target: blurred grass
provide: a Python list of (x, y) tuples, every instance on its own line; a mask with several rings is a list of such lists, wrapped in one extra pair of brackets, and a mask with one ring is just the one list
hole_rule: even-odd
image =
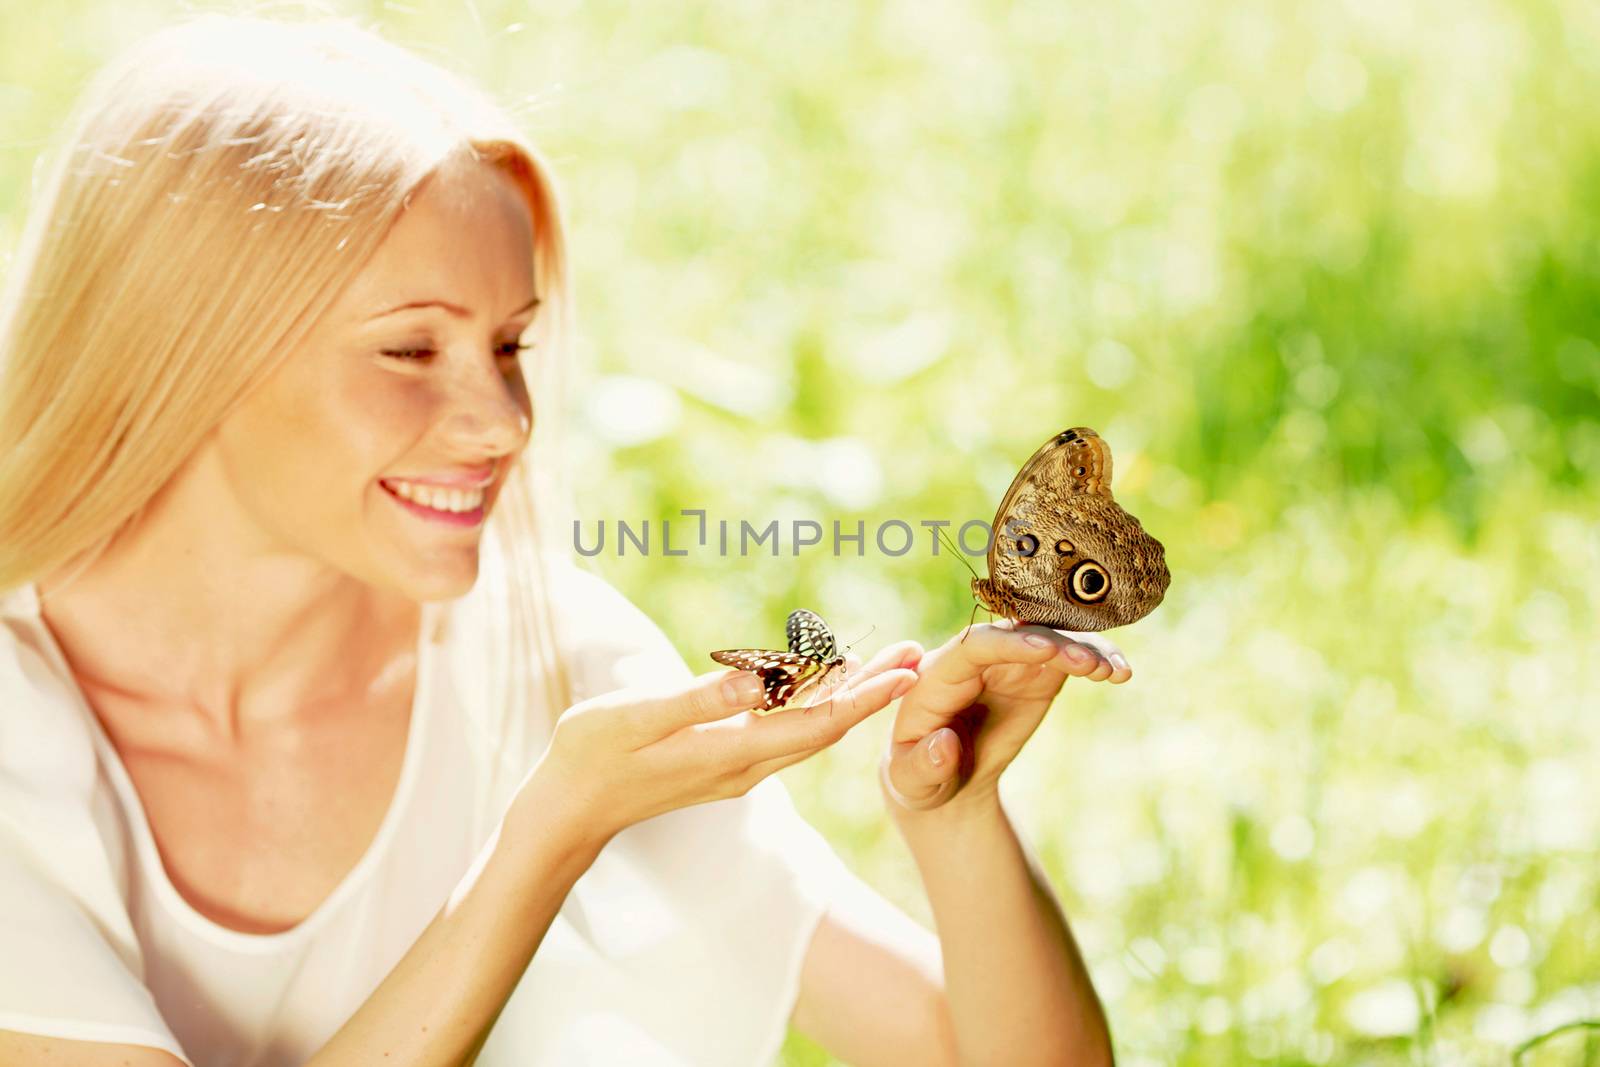
[[(695, 506), (717, 518), (865, 521), (868, 555), (601, 557), (598, 566), (666, 627), (698, 670), (708, 648), (777, 637), (790, 606), (819, 609), (845, 638), (942, 640), (968, 619), (966, 573), (948, 556), (877, 554), (870, 532), (887, 519), (987, 519), (1018, 465), (1047, 435), (1072, 424), (1095, 425), (1117, 450), (1117, 495), (1167, 544), (1175, 582), (1163, 608), (1117, 637), (1137, 669), (1117, 690), (1074, 683), (1005, 780), (1009, 807), (1050, 870), (1092, 963), (1125, 1064), (1506, 1064), (1519, 1043), (1600, 1012), (1595, 611), (1600, 552), (1600, 9), (1585, 0), (1351, 0), (1347, 3), (998, 3), (462, 3), (334, 4), (492, 86), (527, 124), (562, 174), (573, 233), (584, 333), (574, 460), (587, 516), (658, 521)], [(0, 1), (0, 248), (13, 244), (34, 158), (91, 68), (121, 41), (201, 4)], [(857, 871), (916, 916), (929, 918), (909, 857), (881, 813), (873, 771), (889, 720), (880, 715), (828, 753), (783, 773), (798, 802)], [(1528, 1051), (1529, 1064), (1596, 1062), (1594, 1032), (1576, 1028)], [(790, 1036), (788, 1065), (834, 1062), (800, 1035)]]

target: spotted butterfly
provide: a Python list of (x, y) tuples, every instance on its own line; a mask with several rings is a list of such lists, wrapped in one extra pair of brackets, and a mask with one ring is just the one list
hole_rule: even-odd
[(797, 609), (788, 616), (786, 629), (789, 648), (788, 652), (759, 649), (733, 649), (710, 652), (711, 658), (721, 664), (755, 673), (765, 686), (763, 710), (770, 710), (784, 705), (803, 693), (817, 687), (845, 663), (844, 655), (839, 654), (834, 636), (820, 617), (807, 609)]

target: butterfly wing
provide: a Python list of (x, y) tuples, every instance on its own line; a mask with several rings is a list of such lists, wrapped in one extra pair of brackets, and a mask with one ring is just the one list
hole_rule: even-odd
[[(1019, 541), (1019, 531), (1026, 531), (1036, 522), (1035, 505), (1041, 485), (1049, 487), (1050, 494), (1098, 494), (1110, 498), (1112, 459), (1110, 449), (1096, 431), (1088, 427), (1076, 427), (1060, 432), (1040, 446), (1022, 467), (1002, 499), (995, 516), (987, 558), (990, 580), (1020, 585), (1031, 572), (1022, 555), (1031, 547)], [(1035, 535), (1031, 556), (1041, 548)]]
[(1076, 427), (1057, 434), (1037, 449), (1015, 477), (998, 507), (993, 527), (997, 539), (1003, 530), (1005, 519), (1014, 512), (1026, 489), (1044, 482), (1064, 486), (1072, 493), (1092, 493), (1111, 496), (1112, 460), (1110, 448), (1096, 431), (1088, 427)]
[(786, 626), (787, 638), (790, 652), (828, 662), (838, 657), (836, 639), (819, 615), (806, 609), (796, 609), (789, 615)]
[(820, 678), (825, 671), (825, 665), (815, 658), (790, 652), (759, 649), (718, 650), (709, 654), (713, 660), (724, 665), (756, 674), (761, 680), (765, 690), (763, 710), (769, 710), (783, 705)]
[(1112, 466), (1110, 448), (1091, 428), (1077, 427), (1055, 435), (1033, 454), (1013, 481), (997, 511), (988, 555), (989, 577), (974, 584), (980, 600), (1000, 615), (1061, 629), (1100, 630), (1137, 620), (1159, 603), (1169, 582), (1162, 546), (1113, 500), (1110, 484)]

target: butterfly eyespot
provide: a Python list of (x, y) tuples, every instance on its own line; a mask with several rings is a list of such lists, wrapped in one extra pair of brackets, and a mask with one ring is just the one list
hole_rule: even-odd
[(1077, 466), (1074, 471), (1075, 476), (1082, 477), (1087, 474), (1087, 468), (1084, 466)]
[(1084, 561), (1074, 568), (1070, 575), (1068, 584), (1071, 595), (1080, 602), (1091, 603), (1104, 599), (1110, 588), (1110, 578), (1106, 571), (1098, 564), (1092, 561)]
[(1057, 541), (1055, 545), (1055, 551), (1060, 555), (1073, 555), (1075, 552), (1075, 546), (1068, 540), (1064, 538)]
[(1014, 540), (1015, 554), (1025, 557), (1032, 557), (1037, 553), (1040, 543), (1037, 537), (1031, 534), (1026, 534)]

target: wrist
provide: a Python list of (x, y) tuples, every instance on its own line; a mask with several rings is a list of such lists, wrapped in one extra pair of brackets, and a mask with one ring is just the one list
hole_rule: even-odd
[(935, 795), (931, 806), (915, 806), (895, 789), (889, 774), (890, 758), (886, 755), (880, 762), (879, 777), (880, 794), (893, 820), (903, 828), (928, 824), (946, 827), (958, 823), (983, 823), (1004, 812), (998, 791), (998, 783), (946, 783), (955, 791), (940, 803)]
[(523, 834), (536, 835), (548, 841), (563, 853), (593, 860), (611, 839), (625, 827), (608, 822), (595, 804), (584, 799), (584, 794), (547, 759), (541, 759), (527, 774), (516, 791), (505, 815), (505, 823), (514, 825)]

